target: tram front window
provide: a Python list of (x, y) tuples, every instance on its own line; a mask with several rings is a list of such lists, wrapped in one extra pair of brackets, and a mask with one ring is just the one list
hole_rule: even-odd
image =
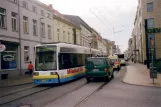
[(44, 46), (42, 47), (37, 47), (36, 50), (36, 54), (35, 69), (37, 71), (42, 71), (51, 70), (55, 70), (57, 69), (56, 62), (56, 47), (52, 46)]

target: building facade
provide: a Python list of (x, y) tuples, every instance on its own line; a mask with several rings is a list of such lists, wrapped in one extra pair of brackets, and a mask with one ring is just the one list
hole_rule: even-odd
[(61, 42), (73, 44), (78, 45), (80, 45), (80, 40), (81, 32), (80, 28), (81, 29), (80, 27), (76, 25), (71, 22), (60, 13), (58, 11), (54, 10), (54, 33), (53, 38), (54, 36), (54, 42)]
[(48, 6), (42, 3), (35, 0), (1, 0), (0, 3), (0, 13), (1, 17), (0, 22), (0, 42), (6, 46), (6, 50), (4, 52), (0, 53), (0, 71), (1, 75), (7, 74), (8, 76), (9, 77), (21, 75), (24, 75), (28, 65), (30, 61), (34, 62), (34, 46), (35, 46), (41, 43), (48, 43), (53, 42), (53, 36), (52, 38), (53, 32), (53, 15), (52, 10), (48, 8)]
[[(160, 43), (161, 37), (161, 33), (159, 32), (149, 32), (147, 36), (145, 34), (145, 26), (144, 28), (145, 22), (145, 18), (147, 21), (147, 25), (148, 29), (158, 28), (159, 30), (161, 23), (161, 19), (160, 21), (161, 13), (161, 1), (159, 0), (138, 0), (138, 6), (135, 20), (134, 25), (135, 26), (134, 29), (136, 37), (136, 50), (138, 50), (138, 61), (141, 62), (145, 63), (147, 62), (147, 58), (148, 56), (150, 61), (151, 59), (151, 54), (152, 56), (150, 40), (151, 38), (154, 42), (154, 59), (158, 59), (161, 58), (161, 41)], [(149, 53), (147, 57), (147, 51)], [(145, 45), (148, 44), (147, 46)], [(145, 49), (147, 48), (147, 50)]]
[(133, 38), (130, 38), (128, 42), (128, 58), (131, 59), (133, 58), (133, 45), (132, 47), (133, 42)]
[[(6, 46), (6, 50), (4, 52), (0, 52), (0, 79), (3, 79), (3, 75), (8, 76), (8, 78), (16, 76), (25, 75), (26, 70), (27, 72), (27, 66), (31, 60), (34, 64), (35, 50), (35, 46), (40, 44), (47, 43), (63, 42), (82, 46), (89, 47), (90, 47), (91, 42), (92, 42), (90, 38), (92, 35), (92, 30), (90, 26), (78, 16), (67, 15), (63, 15), (53, 8), (52, 5), (47, 5), (42, 3), (37, 0), (0, 0), (0, 44), (4, 44)], [(102, 41), (102, 38), (97, 32), (96, 37), (96, 43), (94, 43), (94, 48), (97, 49), (101, 50), (102, 52), (106, 52), (106, 46), (104, 41)]]
[[(87, 37), (90, 37), (92, 33), (91, 28), (89, 25), (78, 16), (70, 15), (63, 15), (74, 24), (80, 27), (81, 31), (80, 32), (80, 44), (79, 42), (80, 46), (90, 47), (91, 42), (89, 38)], [(78, 30), (77, 32), (79, 32)]]

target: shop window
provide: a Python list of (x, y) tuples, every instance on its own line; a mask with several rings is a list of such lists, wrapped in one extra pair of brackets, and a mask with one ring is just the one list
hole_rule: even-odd
[(29, 46), (24, 46), (24, 60), (25, 62), (29, 62), (30, 61), (29, 58), (30, 60), (29, 55)]
[(2, 51), (0, 58), (1, 56), (1, 69), (5, 69), (3, 70), (10, 69), (17, 69), (17, 55), (18, 57), (17, 50), (17, 45), (16, 44), (8, 43), (2, 43), (5, 44), (6, 48), (6, 49), (3, 53)]

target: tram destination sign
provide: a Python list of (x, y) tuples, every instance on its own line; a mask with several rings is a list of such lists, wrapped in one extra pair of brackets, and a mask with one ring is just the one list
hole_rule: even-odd
[(149, 28), (147, 32), (150, 33), (161, 33), (161, 28)]

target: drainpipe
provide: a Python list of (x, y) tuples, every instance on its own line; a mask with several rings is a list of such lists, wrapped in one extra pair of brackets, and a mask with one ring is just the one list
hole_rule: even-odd
[(20, 21), (21, 23), (20, 18), (20, 0), (18, 0), (18, 15), (19, 13), (18, 17), (19, 21), (18, 20), (19, 26), (19, 49), (20, 53), (19, 51), (20, 54), (19, 61), (20, 59), (19, 64), (20, 68), (20, 72), (19, 75), (21, 76), (22, 75), (21, 72), (22, 68), (21, 61), (22, 58), (20, 57), (22, 57), (21, 52), (22, 54), (21, 50), (22, 52), (21, 45), (21, 30)]

